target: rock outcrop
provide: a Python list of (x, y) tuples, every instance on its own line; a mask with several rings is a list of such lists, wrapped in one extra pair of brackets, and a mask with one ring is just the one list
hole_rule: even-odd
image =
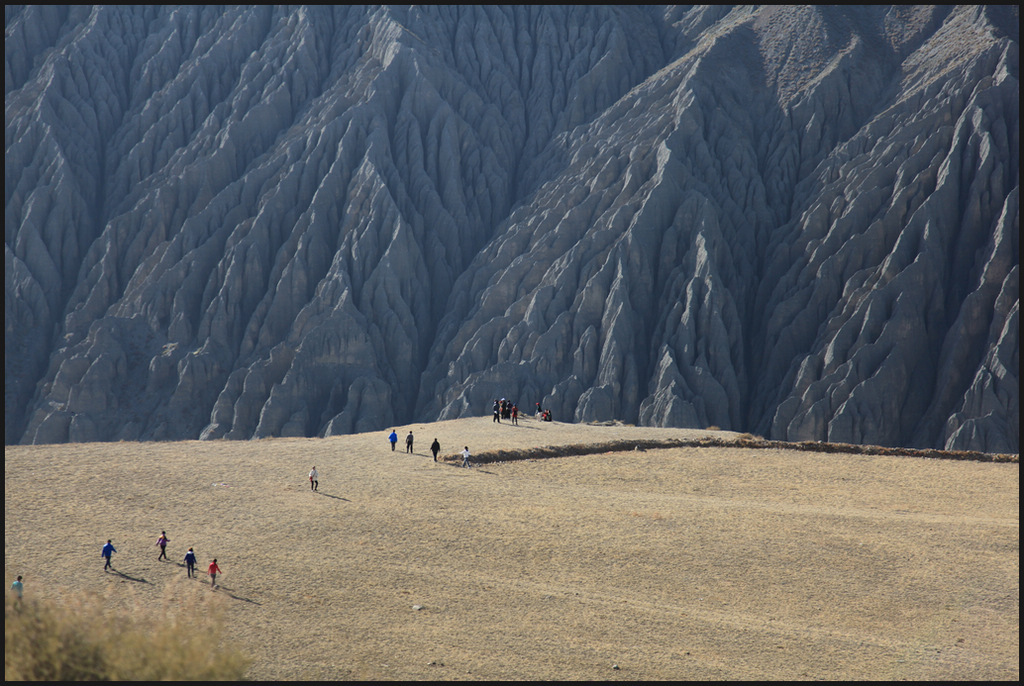
[(1019, 20), (1016, 7), (744, 7), (478, 6), (274, 8), (32, 6), (5, 9), (5, 439), (6, 443), (330, 435), (488, 412), (495, 396), (552, 408), (555, 419), (747, 430), (769, 438), (1019, 453)]

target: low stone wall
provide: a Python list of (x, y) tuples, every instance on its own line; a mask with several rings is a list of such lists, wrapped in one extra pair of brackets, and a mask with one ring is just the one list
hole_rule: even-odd
[[(966, 460), (984, 462), (1019, 463), (1019, 454), (995, 454), (967, 451), (945, 451), (934, 449), (890, 448), (886, 447), (809, 441), (793, 443), (760, 439), (756, 437), (728, 439), (710, 437), (690, 440), (678, 439), (638, 441), (633, 439), (590, 444), (577, 444), (557, 446), (545, 446), (527, 449), (486, 451), (471, 455), (471, 463), (479, 464), (619, 452), (698, 447), (793, 450), (823, 453), (834, 453), (895, 456), (934, 459)], [(461, 453), (442, 457), (443, 462), (461, 464), (462, 458)]]

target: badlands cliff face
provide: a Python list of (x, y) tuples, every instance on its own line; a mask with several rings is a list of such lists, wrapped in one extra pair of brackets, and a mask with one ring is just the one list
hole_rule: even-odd
[(9, 7), (5, 8), (5, 439), (6, 443), (329, 435), (489, 412), (495, 397), (551, 407), (555, 419), (739, 430), (783, 440), (820, 440), (1005, 452), (1019, 452), (1019, 18), (1015, 7), (434, 7), (413, 8)]

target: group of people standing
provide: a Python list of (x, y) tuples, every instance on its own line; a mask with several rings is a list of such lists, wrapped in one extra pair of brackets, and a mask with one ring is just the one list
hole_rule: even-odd
[(499, 400), (495, 399), (493, 407), (493, 422), (500, 423), (502, 419), (511, 420), (512, 425), (518, 425), (518, 420), (519, 412), (517, 404), (503, 398)]
[[(513, 425), (518, 425), (519, 410), (517, 404), (504, 399), (494, 401), (493, 408), (493, 422), (500, 423), (502, 419), (510, 419)], [(542, 421), (553, 422), (551, 409), (542, 409), (540, 402), (536, 402), (536, 407), (535, 416)]]
[[(112, 562), (112, 555), (118, 552), (109, 538), (102, 548), (101, 555), (105, 561), (104, 570), (113, 569)], [(195, 571), (197, 560), (194, 550), (191, 546), (184, 557), (188, 578), (196, 578)], [(166, 549), (170, 539), (163, 530), (157, 540), (156, 544), (160, 549), (158, 560), (167, 560)], [(217, 588), (216, 577), (221, 571), (217, 563), (217, 559), (215, 557), (209, 564), (207, 572), (211, 579), (211, 588)]]
[(542, 421), (546, 421), (548, 422), (552, 421), (552, 415), (550, 409), (542, 409), (539, 402), (535, 404), (536, 406), (536, 417)]

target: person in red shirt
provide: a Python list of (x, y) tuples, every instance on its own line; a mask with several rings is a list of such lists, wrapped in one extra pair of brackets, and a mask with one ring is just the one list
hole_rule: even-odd
[(208, 568), (208, 573), (211, 578), (211, 587), (216, 589), (216, 577), (218, 573), (222, 573), (217, 563), (217, 559), (213, 559)]

